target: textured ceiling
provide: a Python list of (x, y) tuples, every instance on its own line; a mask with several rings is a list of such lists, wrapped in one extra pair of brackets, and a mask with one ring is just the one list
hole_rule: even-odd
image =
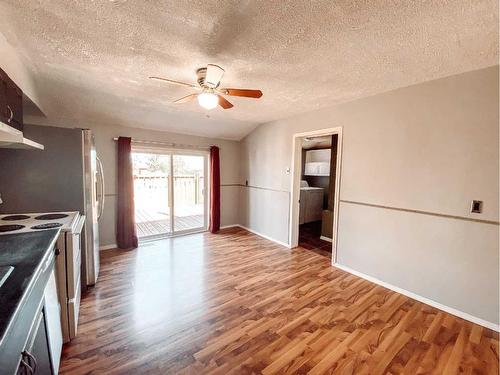
[[(496, 0), (418, 1), (303, 1), (209, 1), (45, 0), (1, 0), (0, 5), (0, 31), (35, 73), (37, 85), (43, 96), (48, 117), (72, 120), (111, 123), (235, 139), (240, 139), (258, 124), (341, 102), (437, 78), (498, 64), (498, 8)], [(162, 75), (173, 79), (194, 82), (194, 69), (213, 62), (227, 69), (222, 85), (229, 87), (260, 88), (265, 94), (260, 100), (232, 98), (235, 108), (228, 110), (203, 111), (195, 102), (183, 105), (170, 104), (172, 100), (188, 94), (191, 90), (148, 80), (148, 75)]]

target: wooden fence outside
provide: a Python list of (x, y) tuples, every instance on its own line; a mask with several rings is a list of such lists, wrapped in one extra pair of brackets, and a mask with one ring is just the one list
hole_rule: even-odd
[[(203, 203), (204, 178), (200, 175), (179, 175), (173, 177), (174, 193), (174, 198), (176, 203), (195, 204)], [(150, 194), (154, 195), (159, 193), (163, 189), (168, 197), (169, 176), (134, 176), (134, 187), (136, 194)]]

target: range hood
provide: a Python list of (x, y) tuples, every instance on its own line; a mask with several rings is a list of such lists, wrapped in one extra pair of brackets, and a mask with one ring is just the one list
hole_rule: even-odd
[(34, 149), (43, 150), (44, 146), (43, 145), (31, 140), (24, 137), (22, 132), (19, 130), (0, 121), (0, 148), (28, 149)]

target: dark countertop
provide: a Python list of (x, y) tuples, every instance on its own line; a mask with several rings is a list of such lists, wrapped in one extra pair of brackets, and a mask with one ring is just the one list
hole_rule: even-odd
[(15, 318), (18, 311), (23, 304), (46, 261), (50, 257), (50, 253), (54, 246), (59, 234), (60, 229), (52, 229), (35, 232), (31, 232), (15, 234), (0, 235), (0, 267), (9, 266), (13, 266), (14, 269), (0, 288), (0, 345), (1, 345), (11, 323)]

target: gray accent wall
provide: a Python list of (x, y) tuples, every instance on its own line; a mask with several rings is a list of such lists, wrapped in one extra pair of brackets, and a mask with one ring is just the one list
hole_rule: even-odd
[(0, 148), (0, 191), (3, 202), (0, 206), (0, 213), (15, 213), (65, 211), (77, 211), (84, 212), (83, 156), (82, 152), (82, 132), (74, 129), (64, 129), (46, 128), (38, 126), (24, 125), (24, 136), (44, 145), (45, 150), (31, 149), (16, 149)]
[[(261, 125), (243, 140), (241, 146), (241, 184), (247, 182), (256, 188), (242, 188), (240, 222), (249, 228), (279, 241), (288, 243), (289, 198), (291, 174), (286, 171), (292, 166), (292, 138), (294, 133), (343, 126), (343, 149), (340, 190), (341, 204), (339, 210), (338, 258), (339, 264), (487, 321), (498, 324), (499, 286), (498, 222), (499, 218), (499, 124), (498, 65), (408, 87), (319, 110), (290, 118)], [(484, 211), (480, 214), (469, 213), (472, 199), (484, 200)]]

